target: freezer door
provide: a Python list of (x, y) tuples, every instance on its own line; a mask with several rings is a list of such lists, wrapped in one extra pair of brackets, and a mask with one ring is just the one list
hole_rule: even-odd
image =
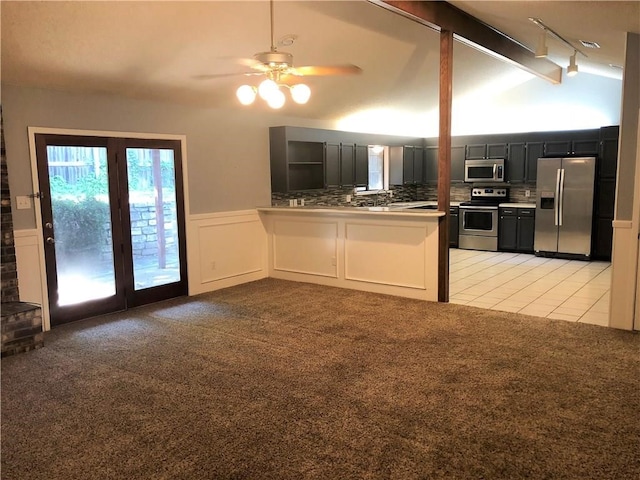
[(535, 251), (550, 252), (557, 252), (558, 248), (558, 182), (559, 174), (561, 167), (561, 159), (557, 158), (539, 158), (537, 164), (537, 191), (534, 246)]
[(561, 198), (559, 214), (560, 223), (558, 239), (558, 252), (591, 256), (591, 238), (596, 158), (592, 157), (584, 157), (582, 158), (562, 158), (563, 185), (561, 191)]

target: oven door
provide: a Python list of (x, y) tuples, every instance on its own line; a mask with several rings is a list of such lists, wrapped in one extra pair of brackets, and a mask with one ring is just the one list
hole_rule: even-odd
[(460, 235), (469, 235), (493, 237), (497, 237), (498, 233), (498, 207), (488, 206), (461, 206), (459, 210), (460, 218), (459, 217), (460, 227)]

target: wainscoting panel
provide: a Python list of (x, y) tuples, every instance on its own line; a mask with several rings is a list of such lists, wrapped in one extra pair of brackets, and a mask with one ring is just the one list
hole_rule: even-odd
[(188, 223), (191, 233), (188, 248), (189, 290), (190, 295), (211, 291), (267, 277), (267, 237), (257, 212), (249, 211), (227, 212), (191, 216)]
[(44, 258), (42, 248), (39, 242), (40, 237), (37, 229), (14, 230), (15, 251), (17, 267), (20, 301), (38, 304), (42, 307), (43, 329), (50, 330), (49, 321), (48, 298), (46, 290), (46, 274)]
[(425, 289), (425, 240), (427, 232), (426, 226), (371, 225), (355, 223), (347, 223), (345, 239), (345, 279), (350, 280), (377, 283), (413, 288)]
[(333, 221), (323, 222), (309, 222), (297, 220), (279, 219), (274, 222), (273, 229), (274, 233), (273, 244), (273, 264), (275, 270), (309, 274), (337, 278), (337, 263), (338, 223)]

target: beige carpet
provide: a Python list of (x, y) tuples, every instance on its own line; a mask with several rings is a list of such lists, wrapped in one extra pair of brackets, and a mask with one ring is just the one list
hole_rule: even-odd
[(44, 349), (2, 359), (2, 480), (48, 479), (418, 479), (637, 479), (640, 475), (640, 336), (629, 332), (446, 304), (438, 304), (268, 279), (210, 294), (180, 299), (60, 327), (47, 334)]

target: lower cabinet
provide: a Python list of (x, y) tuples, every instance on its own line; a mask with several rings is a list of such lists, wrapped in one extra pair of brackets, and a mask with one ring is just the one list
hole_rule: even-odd
[(450, 209), (449, 237), (449, 243), (450, 247), (454, 248), (458, 248), (459, 224), (459, 207), (455, 206), (451, 206)]
[(501, 207), (499, 210), (499, 225), (498, 248), (500, 250), (528, 253), (532, 253), (534, 249), (535, 217), (535, 210), (531, 208), (519, 208)]

